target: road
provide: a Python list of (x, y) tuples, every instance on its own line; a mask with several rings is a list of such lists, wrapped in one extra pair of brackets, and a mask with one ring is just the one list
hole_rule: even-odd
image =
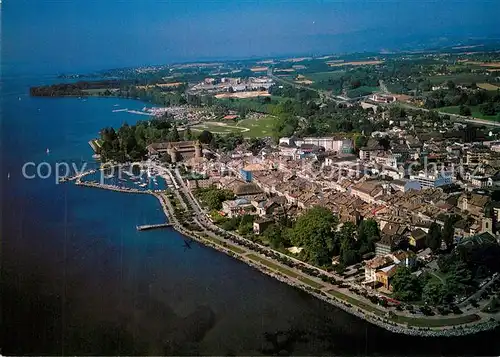
[[(320, 269), (314, 266), (302, 261), (265, 246), (258, 244), (236, 234), (229, 232), (223, 230), (211, 222), (204, 211), (185, 184), (178, 169), (173, 170), (168, 170), (177, 184), (178, 190), (175, 190), (179, 200), (184, 201), (179, 191), (181, 191), (188, 202), (184, 202), (183, 206), (191, 208), (194, 214), (194, 221), (206, 234), (218, 241), (229, 246), (234, 247), (243, 252), (238, 255), (243, 259), (254, 265), (258, 264), (277, 275), (286, 276), (287, 279), (295, 284), (312, 287), (311, 283), (315, 285), (315, 288), (331, 296), (328, 291), (333, 290), (337, 291), (353, 299), (363, 305), (367, 305), (379, 311), (391, 311), (398, 315), (414, 318), (443, 319), (444, 317), (439, 315), (429, 316), (421, 316), (413, 314), (407, 311), (398, 311), (393, 307), (385, 308), (373, 303), (366, 298), (350, 291), (349, 288), (354, 288), (357, 290), (363, 290), (363, 287), (348, 282), (340, 276)], [(339, 286), (323, 281), (315, 276), (301, 270), (299, 267), (306, 267), (314, 270), (321, 274), (332, 277), (341, 283), (348, 286), (341, 288)], [(483, 319), (477, 322), (485, 321), (492, 317), (500, 320), (500, 314), (492, 315), (488, 315), (480, 311), (481, 305), (480, 308), (468, 311), (469, 314), (476, 313)], [(275, 259), (266, 255), (266, 253), (272, 253), (288, 259), (296, 264), (293, 266), (286, 265)], [(364, 307), (354, 304), (354, 309), (361, 309), (366, 314), (375, 315)], [(381, 297), (377, 292), (372, 292), (364, 290), (370, 295)], [(235, 241), (225, 238), (228, 234), (235, 238)], [(273, 264), (271, 266), (259, 262), (259, 260)], [(259, 246), (259, 250), (252, 249), (251, 247)], [(493, 282), (490, 282), (483, 287), (483, 290)], [(281, 267), (277, 270), (270, 266)], [(290, 274), (282, 272), (287, 270)], [(245, 245), (241, 242), (246, 242), (248, 246)], [(437, 329), (442, 329), (447, 327), (440, 327)], [(255, 257), (259, 258), (256, 262)]]
[[(446, 112), (444, 112), (437, 110), (437, 112), (441, 115), (448, 115), (453, 119), (460, 121), (482, 125), (497, 127), (500, 127), (500, 122), (496, 122), (492, 121), (468, 117), (455, 114), (451, 114)], [(427, 109), (413, 106), (409, 104), (401, 103), (397, 103), (403, 107), (410, 109), (416, 110), (420, 110), (426, 112), (430, 111), (430, 109)]]

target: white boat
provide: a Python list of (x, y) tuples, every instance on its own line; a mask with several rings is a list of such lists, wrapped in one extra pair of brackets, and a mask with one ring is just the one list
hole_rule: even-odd
[(10, 171), (7, 176), (7, 179), (10, 180)]
[(46, 151), (47, 154), (51, 153), (50, 152), (49, 148), (47, 148)]

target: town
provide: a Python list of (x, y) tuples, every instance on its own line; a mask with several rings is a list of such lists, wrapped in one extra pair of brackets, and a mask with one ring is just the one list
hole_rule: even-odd
[[(454, 53), (409, 58), (410, 74), (398, 66), (391, 77), (385, 72), (390, 61), (405, 61), (378, 56), (362, 59), (303, 58), (258, 62), (247, 65), (221, 63), (162, 67), (160, 75), (170, 83), (126, 84), (100, 95), (122, 96), (148, 100), (158, 106), (142, 110), (152, 118), (119, 128), (105, 128), (91, 145), (103, 163), (121, 164), (139, 161), (164, 177), (169, 186), (163, 191), (124, 187), (122, 192), (150, 192), (159, 198), (172, 226), (184, 234), (227, 253), (275, 277), (392, 331), (424, 335), (453, 335), (470, 333), (497, 326), (500, 316), (500, 266), (497, 259), (500, 249), (500, 135), (495, 116), (499, 111), (497, 55), (489, 53), (490, 62), (484, 60), (485, 54), (468, 55)], [(55, 87), (33, 89), (32, 95), (58, 90), (79, 96), (93, 86), (81, 85), (80, 89)], [(197, 75), (179, 74), (175, 72), (198, 67)], [(77, 184), (94, 187), (100, 184), (79, 178)]]

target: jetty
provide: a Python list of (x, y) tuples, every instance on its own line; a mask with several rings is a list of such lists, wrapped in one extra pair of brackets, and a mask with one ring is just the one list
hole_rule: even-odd
[(173, 225), (170, 223), (160, 223), (162, 224), (144, 225), (140, 225), (136, 226), (137, 230), (140, 231), (156, 229), (171, 227)]
[(81, 179), (86, 176), (92, 174), (96, 172), (96, 171), (97, 170), (93, 169), (71, 176), (68, 176), (60, 177), (59, 180), (60, 183), (70, 181), (76, 181), (77, 184), (80, 184)]

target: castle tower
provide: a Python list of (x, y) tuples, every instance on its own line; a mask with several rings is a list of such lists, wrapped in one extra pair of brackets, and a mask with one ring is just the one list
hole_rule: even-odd
[(202, 147), (200, 142), (198, 141), (196, 141), (195, 144), (195, 157), (197, 158), (201, 158), (202, 156)]
[(172, 163), (176, 163), (177, 161), (177, 151), (175, 147), (171, 144), (169, 144), (169, 146), (167, 150), (167, 152), (170, 156), (170, 158)]

